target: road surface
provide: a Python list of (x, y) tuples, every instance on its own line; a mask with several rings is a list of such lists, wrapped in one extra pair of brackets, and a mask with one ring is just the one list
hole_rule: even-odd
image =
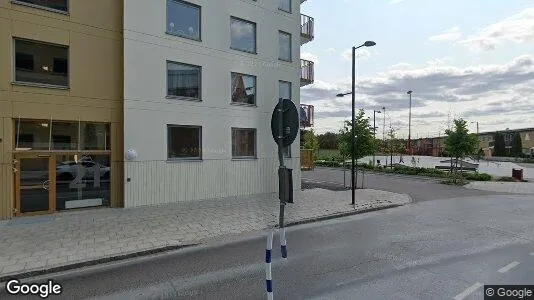
[[(419, 202), (392, 209), (288, 228), (289, 260), (281, 262), (279, 251), (274, 251), (273, 273), (275, 299), (482, 299), (482, 284), (526, 284), (534, 282), (534, 201), (531, 196), (510, 195), (506, 196), (478, 196)], [(145, 258), (46, 276), (37, 280), (54, 279), (63, 285), (64, 292), (60, 296), (49, 299), (265, 299), (264, 238), (263, 233), (232, 243), (226, 242)], [(11, 299), (2, 289), (0, 299)]]
[[(414, 201), (423, 201), (448, 198), (461, 197), (490, 195), (494, 195), (494, 192), (483, 191), (467, 189), (460, 186), (446, 185), (439, 182), (444, 179), (418, 176), (414, 176), (380, 173), (372, 173), (366, 171), (364, 177), (364, 188), (382, 190), (410, 195)], [(344, 179), (344, 173), (342, 169), (318, 167), (311, 171), (302, 171), (302, 178), (303, 188), (309, 188), (318, 187), (332, 189), (343, 189), (343, 183), (350, 187), (350, 170), (345, 173), (345, 182)], [(357, 185), (361, 187), (361, 180)]]

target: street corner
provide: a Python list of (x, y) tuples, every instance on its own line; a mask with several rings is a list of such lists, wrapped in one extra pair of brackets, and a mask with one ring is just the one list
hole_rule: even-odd
[(471, 182), (464, 186), (464, 187), (469, 189), (482, 190), (486, 191), (495, 192), (515, 194), (530, 194), (534, 195), (534, 182)]
[(366, 196), (364, 197), (376, 201), (385, 202), (389, 202), (393, 204), (399, 205), (403, 205), (408, 204), (413, 202), (413, 199), (410, 195), (402, 193), (396, 193), (382, 190), (374, 189), (363, 189), (357, 190), (357, 194), (360, 193)]

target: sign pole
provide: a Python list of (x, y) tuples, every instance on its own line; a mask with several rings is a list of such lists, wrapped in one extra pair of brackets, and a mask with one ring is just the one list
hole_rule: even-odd
[(284, 126), (283, 121), (283, 99), (279, 97), (279, 104), (278, 111), (279, 117), (278, 124), (278, 154), (280, 166), (279, 167), (279, 188), (284, 188), (279, 191), (280, 209), (279, 222), (279, 227), (281, 230), (284, 226), (284, 214), (285, 204), (284, 200), (285, 186), (285, 182), (282, 177), (284, 169), (283, 148), (283, 131), (284, 133), (283, 126)]

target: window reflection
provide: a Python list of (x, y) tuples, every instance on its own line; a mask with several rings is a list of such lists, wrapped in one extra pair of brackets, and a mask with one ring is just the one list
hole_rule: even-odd
[(15, 137), (15, 148), (18, 150), (56, 150), (70, 151), (75, 150), (110, 150), (110, 127), (108, 123), (97, 123), (73, 122), (42, 120), (16, 120)]
[(256, 77), (254, 76), (235, 73), (232, 73), (232, 103), (256, 104)]
[(255, 23), (239, 19), (232, 17), (230, 29), (231, 33), (231, 48), (237, 50), (254, 53), (256, 53), (256, 25)]
[(108, 206), (110, 202), (110, 180), (111, 174), (110, 159), (110, 155), (58, 155), (56, 167), (56, 204), (58, 210), (86, 207), (99, 206)]

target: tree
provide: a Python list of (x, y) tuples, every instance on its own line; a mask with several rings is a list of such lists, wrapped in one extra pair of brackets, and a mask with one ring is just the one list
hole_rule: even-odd
[(498, 132), (497, 131), (494, 135), (494, 146), (493, 155), (499, 157), (501, 157), (506, 156), (506, 152), (504, 135), (502, 133)]
[(305, 132), (304, 139), (304, 149), (310, 149), (315, 151), (316, 150), (319, 148), (319, 143), (317, 138), (315, 135), (313, 130), (308, 130)]
[(387, 134), (388, 138), (386, 145), (386, 152), (390, 154), (390, 164), (392, 167), (393, 163), (393, 156), (399, 154), (401, 154), (405, 152), (405, 145), (404, 141), (398, 138), (397, 137), (397, 133), (395, 129), (390, 125), (390, 126)]
[[(447, 129), (445, 132), (446, 136), (444, 143), (446, 152), (451, 156), (451, 175), (453, 171), (457, 173), (459, 161), (464, 158), (475, 153), (476, 153), (478, 140), (476, 134), (470, 134), (467, 128), (467, 121), (460, 119), (454, 119), (454, 130)], [(456, 182), (456, 175), (453, 181)], [(452, 158), (454, 158), (454, 168)], [(460, 166), (462, 167), (462, 163)]]
[(515, 158), (522, 156), (523, 152), (522, 147), (523, 149), (521, 137), (519, 133), (520, 132), (516, 132), (513, 137), (512, 143), (511, 146), (511, 152), (512, 156), (517, 157)]
[(326, 132), (326, 133), (318, 135), (317, 138), (318, 138), (319, 146), (320, 149), (338, 149), (338, 136), (336, 133), (330, 132)]
[[(354, 120), (356, 141), (355, 150), (355, 158), (358, 159), (374, 154), (378, 148), (379, 142), (374, 138), (373, 129), (368, 118), (365, 118), (365, 114), (363, 109), (360, 109)], [(352, 123), (350, 120), (346, 120), (344, 125), (339, 134), (339, 148), (340, 154), (344, 157), (351, 157), (351, 145)]]

